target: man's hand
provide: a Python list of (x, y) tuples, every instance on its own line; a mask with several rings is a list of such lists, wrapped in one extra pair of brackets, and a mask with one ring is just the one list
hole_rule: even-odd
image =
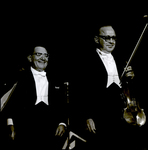
[(8, 128), (9, 132), (9, 136), (11, 139), (12, 140), (16, 139), (15, 138), (16, 132), (15, 134), (14, 126), (12, 125), (10, 125), (8, 126), (9, 130)]
[(126, 70), (126, 72), (125, 76), (130, 78), (133, 79), (135, 75), (133, 71), (131, 66), (128, 66)]
[(86, 124), (87, 122), (87, 126), (90, 132), (96, 133), (96, 130), (94, 121), (91, 119), (87, 119)]
[(55, 136), (59, 136), (62, 137), (65, 132), (65, 126), (63, 125), (59, 125), (56, 131)]

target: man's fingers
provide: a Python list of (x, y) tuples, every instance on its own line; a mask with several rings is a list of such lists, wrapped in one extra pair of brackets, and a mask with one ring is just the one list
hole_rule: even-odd
[(90, 132), (92, 131), (91, 128), (90, 124), (88, 122), (87, 126)]
[(63, 131), (62, 131), (59, 136), (62, 137), (64, 133)]
[(131, 79), (133, 79), (135, 75), (134, 74), (133, 72), (128, 72), (127, 74), (126, 72), (126, 77), (131, 77)]
[(91, 125), (93, 133), (97, 133), (94, 131), (96, 130), (94, 122), (92, 122)]
[(59, 137), (63, 136), (63, 135), (65, 131), (64, 127), (63, 126), (59, 126), (56, 131), (55, 136), (61, 136)]
[(127, 71), (131, 71), (132, 69), (131, 65), (130, 67), (129, 65), (126, 70)]
[(90, 132), (96, 133), (95, 130), (96, 130), (94, 122), (90, 121), (87, 123), (87, 126)]
[(11, 135), (13, 141), (15, 138), (15, 132), (13, 131)]
[(57, 128), (55, 135), (56, 137), (59, 133), (59, 130)]

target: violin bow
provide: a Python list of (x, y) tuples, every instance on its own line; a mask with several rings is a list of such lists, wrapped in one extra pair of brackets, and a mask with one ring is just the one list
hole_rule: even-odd
[(139, 46), (145, 32), (147, 28), (148, 24), (147, 22), (143, 30), (137, 43), (128, 61), (121, 76), (120, 79), (121, 80), (125, 73), (127, 68), (131, 62), (133, 57), (137, 50)]

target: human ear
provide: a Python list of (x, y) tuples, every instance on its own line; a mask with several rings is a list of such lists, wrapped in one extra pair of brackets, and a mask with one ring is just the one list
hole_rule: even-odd
[(27, 57), (28, 61), (31, 62), (32, 62), (32, 56), (30, 55), (28, 56)]
[(95, 43), (99, 44), (99, 40), (98, 36), (95, 36), (94, 39)]

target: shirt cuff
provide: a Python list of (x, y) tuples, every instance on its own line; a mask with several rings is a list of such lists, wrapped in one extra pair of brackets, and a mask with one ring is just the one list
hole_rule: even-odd
[(66, 127), (68, 126), (64, 123), (60, 123), (59, 125), (62, 125)]
[(7, 121), (7, 125), (14, 125), (13, 122), (12, 118), (8, 118)]

